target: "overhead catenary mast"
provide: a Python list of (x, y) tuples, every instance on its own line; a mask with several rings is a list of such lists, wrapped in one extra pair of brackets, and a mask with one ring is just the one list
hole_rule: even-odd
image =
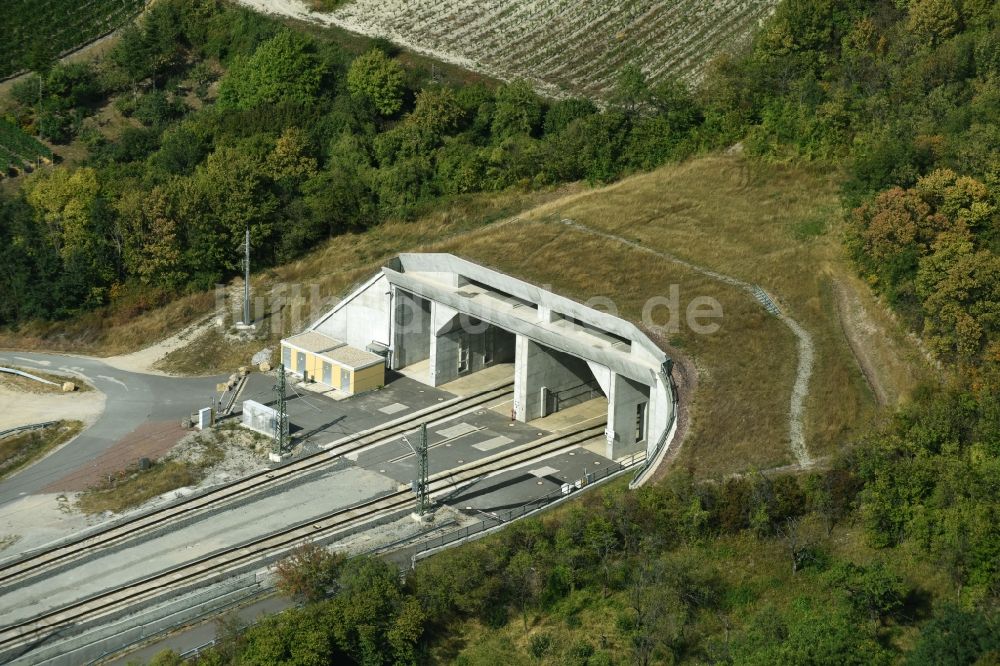
[(276, 383), (273, 388), (275, 395), (275, 409), (273, 453), (278, 459), (284, 454), (287, 447), (288, 427), (287, 409), (285, 395), (286, 391), (285, 374), (285, 367), (283, 363), (279, 363), (276, 373)]
[(245, 325), (251, 325), (250, 302), (250, 234), (249, 227), (246, 227), (245, 237), (244, 276), (243, 318), (242, 323)]
[(415, 447), (404, 434), (402, 438), (417, 457), (417, 477), (412, 481), (411, 489), (417, 496), (417, 505), (414, 517), (422, 521), (430, 519), (429, 513), (430, 503), (428, 478), (429, 474), (428, 463), (428, 444), (426, 422), (418, 428), (418, 440)]

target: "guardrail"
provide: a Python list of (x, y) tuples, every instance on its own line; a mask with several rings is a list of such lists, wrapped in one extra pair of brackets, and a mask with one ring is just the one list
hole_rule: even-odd
[(659, 371), (660, 377), (670, 389), (672, 405), (672, 413), (671, 418), (652, 451), (646, 458), (642, 467), (638, 470), (630, 483), (630, 488), (634, 489), (644, 482), (643, 476), (651, 469), (658, 465), (664, 452), (676, 431), (679, 403), (679, 396), (671, 372)]
[(12, 368), (0, 367), (0, 372), (17, 375), (42, 383), (58, 387), (60, 384), (26, 372)]
[(3, 438), (9, 435), (22, 431), (38, 429), (50, 426), (60, 422), (57, 420), (56, 420), (39, 423), (26, 425), (8, 429), (6, 430), (0, 431), (0, 438)]

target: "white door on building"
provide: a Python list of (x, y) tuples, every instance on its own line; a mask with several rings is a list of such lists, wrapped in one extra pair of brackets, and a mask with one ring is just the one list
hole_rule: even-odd
[(468, 337), (464, 335), (459, 337), (458, 343), (459, 347), (458, 366), (458, 373), (468, 372), (470, 365), (470, 349)]

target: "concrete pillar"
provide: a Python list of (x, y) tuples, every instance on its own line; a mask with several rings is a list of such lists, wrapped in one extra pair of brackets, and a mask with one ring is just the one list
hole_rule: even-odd
[[(606, 457), (613, 459), (636, 452), (646, 443), (650, 429), (650, 388), (614, 373), (611, 378), (611, 392), (609, 396), (608, 421), (606, 431), (607, 438)], [(637, 421), (641, 409), (643, 431), (637, 439)]]
[(392, 368), (397, 370), (427, 359), (430, 354), (432, 304), (427, 300), (398, 289), (393, 289), (393, 341)]
[(433, 301), (431, 308), (430, 334), (429, 345), (430, 365), (429, 372), (431, 386), (437, 386), (449, 382), (459, 377), (458, 361), (461, 339), (458, 323), (458, 313), (454, 309)]
[(647, 438), (646, 445), (647, 455), (652, 457), (655, 445), (666, 429), (674, 409), (669, 385), (658, 382), (657, 389), (651, 392), (647, 421)]
[[(515, 372), (514, 397), (515, 419), (525, 422), (548, 415), (559, 408), (584, 401), (590, 397), (589, 392), (580, 388), (595, 382), (587, 362), (565, 353), (541, 345), (519, 334), (515, 342)], [(562, 402), (560, 396), (569, 392), (569, 402)]]

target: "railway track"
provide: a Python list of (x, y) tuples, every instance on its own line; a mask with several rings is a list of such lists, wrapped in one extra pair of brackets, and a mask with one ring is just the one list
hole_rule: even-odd
[(513, 383), (508, 382), (471, 395), (453, 399), (336, 441), (319, 451), (308, 455), (280, 467), (261, 471), (155, 510), (133, 517), (25, 557), (0, 563), (0, 593), (12, 583), (39, 576), (54, 567), (63, 565), (134, 537), (138, 534), (162, 527), (181, 518), (188, 518), (278, 486), (305, 474), (312, 473), (331, 465), (342, 456), (363, 451), (414, 429), (419, 425), (458, 415), (511, 395)]
[[(304, 541), (330, 538), (337, 534), (404, 511), (413, 506), (413, 495), (409, 488), (401, 488), (384, 496), (365, 501), (216, 552), (112, 589), (0, 628), (0, 659), (11, 659), (24, 654), (54, 635), (62, 635), (68, 628), (89, 626), (112, 614), (121, 612), (139, 602), (151, 600), (182, 585), (189, 585), (205, 579), (217, 579), (244, 567), (271, 561)], [(604, 433), (604, 423), (547, 437), (432, 476), (429, 480), (431, 497), (440, 496), (483, 476), (579, 445)]]

